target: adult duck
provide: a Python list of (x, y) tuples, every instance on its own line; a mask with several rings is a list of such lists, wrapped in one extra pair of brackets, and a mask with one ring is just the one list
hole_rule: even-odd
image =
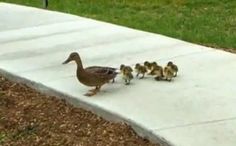
[(77, 69), (76, 74), (79, 81), (81, 83), (87, 86), (95, 87), (95, 89), (89, 90), (89, 92), (84, 95), (86, 96), (92, 96), (96, 94), (100, 91), (101, 86), (102, 86), (112, 80), (114, 81), (114, 79), (118, 73), (117, 73), (115, 68), (110, 67), (96, 66), (92, 66), (85, 68), (83, 66), (80, 56), (77, 52), (72, 52), (69, 56), (63, 63), (64, 64), (66, 64), (72, 61), (75, 61), (77, 65)]

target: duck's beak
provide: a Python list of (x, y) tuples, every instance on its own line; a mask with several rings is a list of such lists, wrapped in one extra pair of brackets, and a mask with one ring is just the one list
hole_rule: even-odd
[(69, 58), (65, 60), (62, 64), (66, 64), (70, 62), (71, 60), (70, 56)]

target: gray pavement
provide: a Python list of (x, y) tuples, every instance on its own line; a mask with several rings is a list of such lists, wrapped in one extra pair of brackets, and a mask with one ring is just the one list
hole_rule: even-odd
[[(59, 96), (65, 98), (77, 105), (83, 106), (88, 109), (109, 119), (127, 121), (141, 135), (149, 138), (154, 141), (158, 141), (162, 140), (164, 146), (166, 141), (173, 146), (236, 146), (236, 105), (235, 86), (236, 80), (235, 76), (236, 72), (236, 55), (227, 52), (189, 43), (157, 34), (149, 33), (124, 27), (76, 16), (55, 12), (3, 3), (0, 3), (0, 65), (1, 73), (8, 77), (28, 84), (41, 91)], [(84, 86), (78, 82), (75, 76), (76, 67), (74, 63), (62, 66), (61, 64), (73, 50), (80, 53), (84, 66), (96, 65), (100, 65), (117, 67), (121, 64), (133, 65), (138, 62), (143, 63), (145, 60), (156, 61), (163, 66), (170, 60), (179, 65), (179, 76), (172, 82), (156, 81), (151, 77), (146, 77), (144, 80), (134, 79), (130, 86), (125, 86), (119, 75), (115, 84), (108, 84), (103, 87), (101, 92), (92, 98), (88, 98), (82, 95), (90, 88)]]

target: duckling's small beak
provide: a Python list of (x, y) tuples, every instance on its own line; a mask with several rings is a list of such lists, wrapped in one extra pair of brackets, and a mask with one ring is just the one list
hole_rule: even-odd
[(69, 58), (65, 60), (62, 64), (66, 64), (70, 62), (71, 61), (70, 56)]

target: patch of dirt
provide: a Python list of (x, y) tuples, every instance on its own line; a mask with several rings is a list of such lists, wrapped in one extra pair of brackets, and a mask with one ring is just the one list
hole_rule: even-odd
[(160, 146), (157, 144), (152, 144), (146, 139), (141, 138), (127, 125), (123, 123), (112, 123), (101, 118), (88, 111), (75, 107), (60, 99), (42, 94), (22, 84), (14, 83), (0, 76), (0, 146), (47, 146), (51, 145), (56, 146), (129, 146)]

